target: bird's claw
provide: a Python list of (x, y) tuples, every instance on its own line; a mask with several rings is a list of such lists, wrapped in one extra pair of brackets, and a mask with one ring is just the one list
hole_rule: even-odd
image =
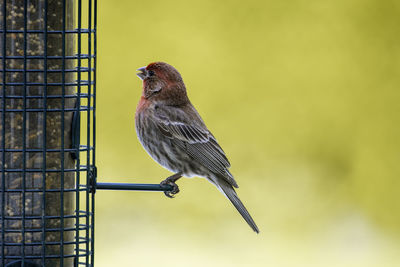
[(170, 191), (164, 191), (164, 194), (169, 198), (174, 198), (174, 195), (180, 192), (178, 185), (173, 181), (171, 181), (167, 179), (163, 181), (159, 184), (162, 185), (169, 185), (173, 187), (174, 188)]

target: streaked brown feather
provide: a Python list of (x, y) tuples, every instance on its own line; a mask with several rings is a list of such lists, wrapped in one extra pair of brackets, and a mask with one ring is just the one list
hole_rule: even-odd
[[(218, 174), (225, 178), (228, 183), (237, 188), (238, 185), (229, 171), (230, 164), (224, 152), (217, 142), (215, 138), (208, 130), (199, 116), (190, 103), (186, 110), (196, 115), (196, 120), (189, 121), (185, 121), (186, 116), (179, 116), (179, 113), (182, 113), (182, 108), (178, 109), (172, 106), (166, 106), (157, 109), (153, 118), (161, 133), (172, 140), (174, 144), (185, 149), (188, 154), (209, 170)], [(168, 120), (164, 118), (169, 118)]]

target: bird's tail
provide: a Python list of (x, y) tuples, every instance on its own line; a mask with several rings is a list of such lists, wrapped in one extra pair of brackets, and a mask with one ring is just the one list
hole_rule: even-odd
[(244, 219), (249, 225), (256, 233), (259, 233), (259, 230), (256, 224), (247, 210), (239, 198), (237, 194), (233, 188), (229, 183), (224, 180), (218, 178), (218, 182), (216, 184), (219, 188), (232, 203)]

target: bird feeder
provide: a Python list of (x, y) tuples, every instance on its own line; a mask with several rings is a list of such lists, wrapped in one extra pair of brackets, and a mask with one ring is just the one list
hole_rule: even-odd
[[(93, 201), (89, 188), (89, 177), (94, 165), (94, 141), (95, 53), (95, 1), (53, 0), (2, 0), (0, 4), (0, 54), (1, 58), (0, 131), (0, 172), (1, 196), (0, 201), (1, 227), (1, 266), (75, 266), (79, 264), (88, 265), (93, 261)], [(79, 130), (83, 121), (87, 126), (84, 131)]]
[(94, 266), (94, 203), (96, 190), (126, 190), (169, 191), (173, 189), (169, 185), (144, 184), (97, 183), (95, 160), (96, 54), (96, 14), (97, 0), (0, 0), (0, 162), (0, 266), (14, 267), (19, 266), (31, 267), (36, 266)]

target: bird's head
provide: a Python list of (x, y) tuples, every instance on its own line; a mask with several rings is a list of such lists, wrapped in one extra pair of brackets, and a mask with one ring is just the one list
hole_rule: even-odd
[(143, 82), (143, 97), (150, 100), (162, 100), (167, 102), (167, 104), (179, 104), (179, 103), (187, 100), (186, 89), (181, 76), (179, 72), (172, 66), (166, 63), (162, 62), (154, 62), (144, 67), (137, 69), (140, 72), (136, 74)]

